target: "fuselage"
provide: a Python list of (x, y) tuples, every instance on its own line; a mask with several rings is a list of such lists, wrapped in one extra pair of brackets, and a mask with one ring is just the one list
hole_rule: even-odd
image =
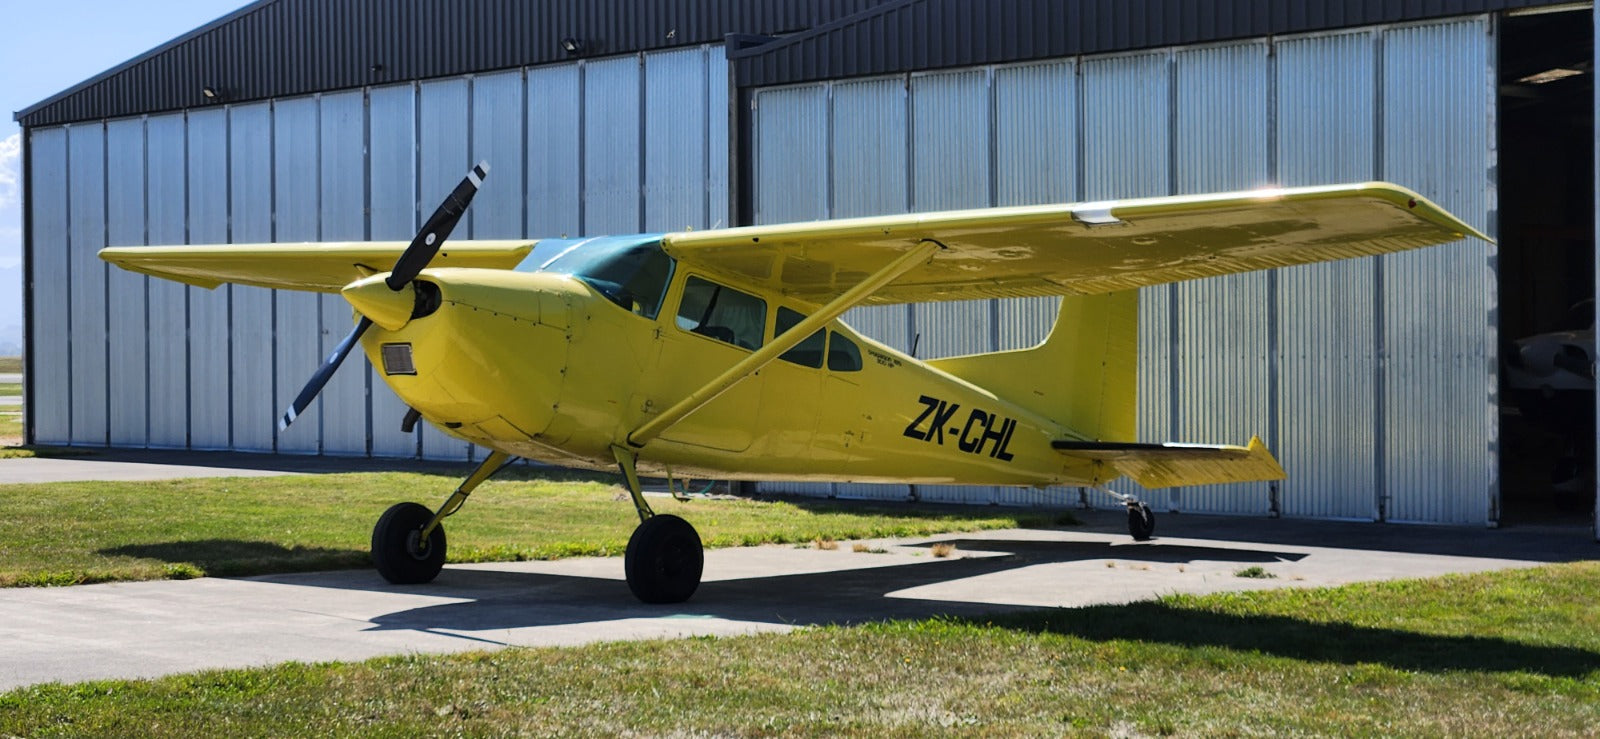
[[(400, 398), (445, 432), (482, 446), (553, 464), (601, 469), (614, 467), (613, 445), (627, 445), (629, 433), (714, 378), (817, 308), (673, 262), (652, 235), (579, 241), (551, 260), (545, 244), (516, 271), (454, 268), (424, 270), (418, 281), (438, 294), (398, 331), (374, 327), (361, 339), (365, 352)], [(1083, 482), (1091, 473), (1051, 449), (1050, 442), (1070, 433), (1052, 420), (866, 337), (836, 321), (716, 397), (637, 450), (641, 470), (685, 476), (767, 480), (1042, 485)]]

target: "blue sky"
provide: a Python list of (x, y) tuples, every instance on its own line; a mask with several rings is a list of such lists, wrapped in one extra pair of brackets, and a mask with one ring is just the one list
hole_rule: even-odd
[(21, 314), (20, 273), (21, 243), (20, 131), (12, 114), (137, 56), (161, 44), (247, 4), (249, 0), (0, 0), (0, 9), (8, 20), (4, 41), (0, 41), (0, 102), (5, 114), (0, 124), (0, 334)]

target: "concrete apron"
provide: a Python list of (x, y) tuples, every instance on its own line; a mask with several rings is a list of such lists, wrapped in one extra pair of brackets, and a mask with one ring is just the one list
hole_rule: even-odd
[[(625, 587), (622, 558), (583, 558), (558, 561), (450, 566), (429, 586), (392, 587), (371, 571), (359, 571), (0, 590), (0, 689), (53, 681), (150, 677), (206, 669), (268, 665), (285, 661), (358, 660), (382, 655), (455, 652), (503, 647), (571, 645), (597, 641), (780, 632), (806, 625), (948, 615), (980, 615), (1025, 608), (1127, 603), (1169, 594), (1316, 586), (1527, 566), (1594, 555), (1581, 531), (1559, 532), (1560, 547), (1540, 533), (1182, 516), (1161, 517), (1174, 535), (1136, 544), (1120, 531), (1122, 516), (1115, 512), (1087, 512), (1087, 525), (1063, 530), (1014, 530), (867, 543), (883, 553), (854, 552), (849, 541), (833, 551), (780, 546), (708, 551), (703, 584), (688, 604), (655, 607), (636, 602)], [(1241, 579), (1237, 570), (1259, 565), (1275, 579)], [(932, 543), (954, 544), (950, 557), (933, 557)], [(1230, 538), (1253, 529), (1259, 536)]]

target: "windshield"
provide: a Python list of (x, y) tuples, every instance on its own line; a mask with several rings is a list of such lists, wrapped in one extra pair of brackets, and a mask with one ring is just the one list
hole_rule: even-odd
[(601, 240), (582, 244), (557, 257), (544, 266), (543, 271), (570, 275), (588, 284), (612, 302), (626, 310), (650, 319), (657, 317), (675, 261), (663, 251), (658, 239), (642, 243), (631, 240)]

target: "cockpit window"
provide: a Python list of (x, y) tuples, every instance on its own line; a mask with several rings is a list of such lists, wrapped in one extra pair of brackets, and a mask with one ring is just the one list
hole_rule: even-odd
[(762, 345), (765, 322), (766, 302), (753, 295), (691, 275), (686, 281), (676, 321), (678, 326), (685, 330), (744, 348), (754, 350)]
[(570, 275), (586, 283), (618, 306), (651, 320), (658, 316), (675, 261), (663, 251), (657, 240), (641, 244), (624, 242), (597, 243), (574, 249), (552, 260), (543, 270), (551, 272)]
[[(804, 367), (819, 368), (823, 366), (825, 342), (825, 331), (819, 329), (778, 358)], [(780, 336), (803, 320), (804, 316), (796, 311), (783, 307), (779, 307), (776, 314), (774, 336)]]

